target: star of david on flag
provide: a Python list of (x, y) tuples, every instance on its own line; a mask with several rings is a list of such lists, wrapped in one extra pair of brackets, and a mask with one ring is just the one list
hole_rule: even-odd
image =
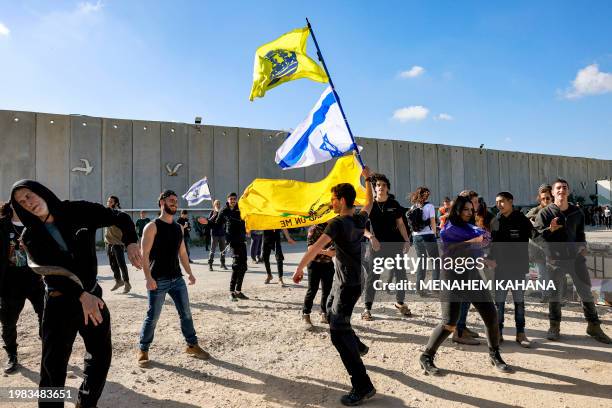
[(182, 196), (187, 202), (189, 206), (194, 206), (206, 200), (211, 200), (211, 196), (206, 176), (204, 178), (193, 184), (186, 193)]
[(295, 130), (290, 134), (276, 152), (275, 162), (284, 169), (304, 167), (323, 162), (343, 155), (356, 147), (353, 142), (331, 87), (327, 87), (305, 120), (297, 126)]

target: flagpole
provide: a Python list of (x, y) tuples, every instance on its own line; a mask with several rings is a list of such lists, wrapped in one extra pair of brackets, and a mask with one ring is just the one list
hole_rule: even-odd
[(321, 52), (313, 30), (308, 18), (306, 18), (307, 24), (309, 30), (316, 47), (317, 51), (317, 55), (319, 60), (322, 64), (329, 81), (329, 84), (336, 100), (339, 108), (348, 130), (350, 136), (353, 143), (354, 149), (357, 153), (357, 157), (362, 167), (366, 167), (363, 161), (354, 137), (344, 111), (341, 104), (340, 99), (336, 91), (330, 74), (323, 57)]

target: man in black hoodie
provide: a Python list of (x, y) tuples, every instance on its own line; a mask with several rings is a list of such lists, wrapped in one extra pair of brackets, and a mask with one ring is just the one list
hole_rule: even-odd
[[(533, 226), (527, 217), (519, 210), (513, 208), (513, 195), (505, 191), (497, 194), (495, 203), (500, 213), (490, 222), (492, 245), (489, 258), (496, 262), (495, 275), (495, 282), (501, 286), (514, 285), (518, 281), (524, 281), (529, 269), (529, 259), (528, 244), (533, 232)], [(516, 342), (523, 347), (527, 348), (532, 345), (525, 334), (525, 314), (524, 291), (518, 288), (515, 290), (510, 288), (515, 308)], [(503, 342), (504, 313), (508, 289), (495, 290), (495, 300), (498, 312), (500, 342)]]
[(571, 275), (576, 290), (582, 301), (584, 315), (588, 323), (586, 333), (601, 343), (610, 344), (612, 340), (603, 332), (591, 290), (591, 282), (586, 263), (585, 256), (587, 252), (584, 229), (585, 221), (584, 216), (580, 208), (568, 202), (569, 190), (569, 185), (566, 180), (559, 178), (552, 185), (552, 193), (554, 202), (541, 210), (536, 217), (535, 228), (541, 234), (539, 238), (543, 244), (549, 275), (554, 282), (556, 290), (551, 296), (549, 304), (549, 315), (550, 327), (547, 334), (547, 339), (555, 341), (560, 339), (561, 308), (560, 299), (561, 295), (560, 289), (567, 273)]
[(233, 252), (232, 273), (230, 283), (230, 301), (236, 301), (239, 299), (249, 299), (246, 295), (242, 293), (242, 285), (247, 268), (246, 231), (245, 224), (240, 215), (240, 210), (238, 206), (237, 193), (230, 193), (227, 198), (226, 206), (219, 215), (219, 219), (225, 224), (225, 237)]
[[(45, 309), (42, 322), (42, 357), (39, 387), (64, 387), (68, 362), (77, 332), (81, 335), (87, 352), (84, 363), (84, 380), (80, 386), (77, 407), (95, 407), (104, 387), (112, 356), (110, 314), (102, 298), (102, 290), (97, 283), (97, 261), (95, 243), (96, 229), (115, 225), (121, 229), (123, 242), (127, 246), (128, 258), (136, 268), (141, 269), (141, 257), (134, 225), (129, 215), (96, 203), (81, 201), (60, 201), (54, 193), (40, 183), (30, 180), (21, 180), (14, 184), (11, 193), (11, 205), (25, 226), (22, 239), (31, 261), (40, 266), (43, 272), (53, 271), (44, 277), (47, 288)], [(63, 406), (63, 402), (52, 403), (39, 400), (39, 406)]]
[(9, 203), (5, 203), (0, 206), (0, 322), (2, 326), (2, 338), (4, 342), (4, 347), (8, 355), (8, 362), (3, 372), (9, 374), (14, 372), (18, 369), (17, 346), (17, 323), (26, 299), (30, 301), (38, 318), (40, 327), (44, 304), (44, 287), (41, 277), (33, 272), (27, 265), (27, 257), (24, 250), (20, 246), (20, 238), (24, 227), (12, 209)]

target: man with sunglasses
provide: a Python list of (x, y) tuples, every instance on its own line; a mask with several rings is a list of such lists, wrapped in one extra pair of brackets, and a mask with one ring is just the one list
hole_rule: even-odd
[(178, 199), (176, 193), (171, 190), (166, 190), (159, 195), (158, 203), (161, 213), (159, 217), (145, 227), (142, 240), (142, 246), (143, 268), (145, 276), (148, 296), (148, 309), (140, 335), (140, 345), (137, 361), (139, 365), (146, 366), (149, 362), (148, 352), (153, 339), (156, 326), (167, 294), (171, 297), (180, 317), (181, 329), (187, 345), (184, 351), (189, 355), (201, 359), (207, 359), (211, 356), (199, 346), (190, 308), (188, 293), (181, 271), (180, 264), (188, 275), (189, 285), (195, 284), (196, 278), (192, 273), (181, 226), (173, 218), (178, 208)]

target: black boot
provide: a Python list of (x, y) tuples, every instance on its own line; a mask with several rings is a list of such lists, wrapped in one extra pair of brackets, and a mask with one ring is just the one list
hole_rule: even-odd
[(373, 386), (370, 390), (363, 392), (358, 392), (354, 389), (351, 390), (349, 394), (342, 396), (340, 401), (342, 405), (349, 406), (353, 406), (360, 405), (363, 401), (373, 397), (376, 393), (376, 390)]
[(419, 360), (420, 365), (423, 370), (425, 375), (429, 375), (436, 376), (440, 375), (440, 370), (435, 366), (433, 356), (428, 355), (423, 353), (420, 357)]
[(512, 372), (512, 370), (504, 361), (501, 356), (499, 352), (499, 348), (489, 348), (489, 358), (490, 362), (498, 371), (506, 373)]
[(18, 361), (17, 354), (15, 353), (13, 354), (9, 354), (8, 357), (8, 361), (5, 367), (4, 372), (4, 373), (9, 374), (16, 372), (18, 368)]

